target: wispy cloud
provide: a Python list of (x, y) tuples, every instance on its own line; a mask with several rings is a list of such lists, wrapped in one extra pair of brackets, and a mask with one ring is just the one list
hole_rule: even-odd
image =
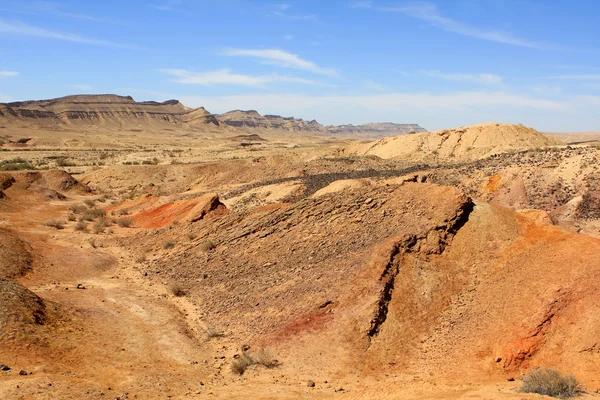
[(132, 49), (137, 49), (136, 47), (124, 44), (98, 39), (67, 33), (63, 33), (51, 31), (24, 23), (20, 21), (8, 21), (0, 18), (0, 34), (9, 34), (19, 36), (35, 37), (47, 39), (67, 41), (77, 43), (99, 46), (114, 47)]
[[(348, 95), (310, 95), (298, 93), (279, 94), (269, 93), (258, 93), (224, 96), (177, 96), (184, 104), (195, 107), (204, 106), (213, 112), (223, 112), (233, 109), (254, 109), (266, 114), (292, 115), (310, 119), (316, 118), (319, 122), (328, 124), (363, 123), (372, 120), (389, 120), (401, 123), (418, 122), (429, 128), (440, 128), (489, 121), (490, 115), (499, 120), (527, 123), (541, 117), (544, 121), (548, 114), (556, 115), (573, 112), (583, 100), (559, 102), (502, 91), (470, 91), (448, 93), (394, 92)], [(596, 99), (587, 99), (592, 105)], [(520, 119), (526, 115), (528, 119)], [(478, 110), (475, 115), (473, 109)]]
[(372, 8), (373, 4), (373, 1), (367, 1), (353, 1), (350, 5), (351, 8)]
[(92, 90), (92, 88), (90, 85), (84, 84), (73, 84), (72, 87), (76, 89), (88, 91)]
[(231, 107), (237, 107), (240, 102), (250, 105), (253, 101), (257, 106), (268, 104), (268, 108), (287, 107), (321, 106), (326, 105), (330, 107), (341, 105), (347, 106), (357, 106), (367, 108), (378, 108), (396, 110), (400, 107), (418, 108), (431, 107), (453, 109), (469, 106), (500, 105), (519, 107), (527, 107), (546, 110), (564, 110), (568, 108), (567, 104), (555, 101), (514, 94), (502, 91), (473, 91), (469, 92), (458, 92), (445, 94), (419, 93), (387, 93), (363, 95), (331, 96), (324, 96), (297, 94), (254, 94), (216, 97), (218, 99), (227, 99)]
[(313, 85), (324, 85), (318, 82), (298, 77), (285, 76), (274, 74), (259, 76), (255, 76), (232, 73), (230, 69), (223, 69), (205, 72), (194, 72), (183, 69), (160, 69), (159, 71), (172, 77), (174, 82), (185, 84), (192, 84), (205, 86), (222, 85), (253, 86), (262, 86), (274, 82), (282, 82), (297, 83)]
[(600, 80), (600, 74), (577, 74), (575, 75), (561, 75), (551, 76), (550, 79), (561, 80), (580, 80), (591, 81)]
[(168, 0), (158, 3), (154, 3), (147, 5), (151, 8), (161, 11), (176, 12), (180, 12), (181, 10), (177, 7), (184, 2), (182, 1), (184, 0)]
[(0, 77), (14, 77), (19, 75), (19, 73), (15, 71), (4, 70), (0, 70)]
[(382, 91), (386, 90), (386, 86), (382, 84), (375, 82), (371, 80), (367, 80), (364, 84), (365, 88), (375, 91)]
[(337, 75), (337, 70), (330, 68), (324, 68), (317, 65), (316, 63), (303, 59), (297, 55), (292, 53), (277, 49), (259, 49), (255, 50), (251, 49), (226, 49), (223, 54), (231, 56), (242, 56), (256, 58), (267, 64), (288, 68), (303, 70), (318, 74), (332, 76)]
[(287, 34), (289, 35), (284, 35), (284, 39), (287, 40), (291, 40), (295, 37), (292, 35), (291, 35)]
[(280, 17), (293, 20), (317, 20), (317, 14), (300, 14), (290, 13), (287, 11), (291, 8), (291, 4), (274, 4), (272, 8), (271, 14)]
[(450, 81), (465, 82), (470, 82), (479, 84), (490, 85), (502, 85), (503, 81), (501, 77), (497, 75), (493, 74), (482, 73), (476, 74), (454, 73), (445, 73), (438, 71), (422, 71), (425, 75)]
[(0, 6), (0, 11), (8, 11), (12, 13), (15, 13), (31, 15), (39, 15), (61, 17), (84, 20), (89, 21), (117, 25), (125, 25), (123, 22), (111, 19), (80, 13), (63, 11), (60, 4), (52, 1), (36, 1), (29, 3), (22, 1), (18, 2), (14, 2), (7, 0), (5, 6), (5, 7)]
[(511, 32), (495, 31), (467, 25), (463, 23), (441, 15), (436, 5), (426, 2), (414, 2), (407, 5), (396, 7), (383, 7), (379, 10), (386, 12), (397, 12), (426, 22), (435, 27), (443, 30), (461, 35), (484, 40), (516, 46), (539, 49), (549, 47), (514, 36)]

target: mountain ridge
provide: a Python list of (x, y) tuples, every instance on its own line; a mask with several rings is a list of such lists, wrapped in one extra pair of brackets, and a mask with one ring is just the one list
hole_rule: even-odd
[(219, 114), (213, 114), (203, 107), (191, 108), (174, 99), (161, 102), (153, 101), (135, 101), (133, 97), (113, 94), (96, 94), (94, 95), (73, 95), (43, 100), (34, 100), (0, 103), (0, 120), (13, 120), (27, 122), (37, 125), (58, 125), (64, 128), (74, 128), (80, 125), (94, 125), (109, 128), (117, 127), (123, 129), (139, 128), (154, 129), (166, 129), (174, 127), (196, 129), (252, 130), (259, 129), (314, 133), (328, 135), (341, 135), (379, 137), (425, 131), (419, 124), (371, 123), (360, 125), (323, 125), (313, 119), (309, 121), (294, 117), (285, 117), (273, 114), (261, 114), (255, 110), (234, 110)]

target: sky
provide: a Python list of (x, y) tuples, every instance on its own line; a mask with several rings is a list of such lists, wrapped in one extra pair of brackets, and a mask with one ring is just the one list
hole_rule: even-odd
[(139, 101), (177, 99), (189, 107), (203, 106), (213, 113), (242, 109), (319, 121), (324, 124), (360, 124), (370, 122), (418, 123), (429, 131), (487, 122), (520, 123), (547, 132), (600, 131), (600, 49), (600, 0), (448, 0), (444, 1), (358, 0), (249, 1), (245, 0), (194, 1), (190, 0), (52, 1), (0, 0), (0, 102), (53, 98), (73, 94), (127, 94)]

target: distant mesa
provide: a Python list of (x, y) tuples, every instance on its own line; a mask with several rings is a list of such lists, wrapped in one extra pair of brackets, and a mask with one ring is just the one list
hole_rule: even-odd
[(265, 130), (315, 133), (313, 134), (376, 138), (425, 131), (422, 127), (416, 124), (372, 123), (362, 125), (325, 126), (314, 120), (306, 121), (300, 118), (282, 116), (270, 114), (262, 115), (256, 110), (235, 110), (219, 114), (212, 114), (203, 107), (195, 108), (187, 107), (177, 100), (168, 100), (163, 102), (149, 101), (136, 102), (131, 96), (123, 96), (112, 94), (74, 95), (53, 99), (0, 103), (0, 120), (21, 121), (45, 128), (56, 126), (66, 129), (73, 129), (92, 126), (99, 129), (116, 130), (158, 130), (178, 128), (201, 130), (221, 129), (225, 131), (258, 129)]
[(170, 100), (162, 102), (149, 101), (137, 102), (130, 96), (108, 95), (76, 95), (47, 100), (16, 102), (0, 104), (0, 118), (23, 120), (45, 124), (53, 124), (71, 126), (100, 125), (105, 128), (118, 128), (125, 129), (142, 126), (148, 129), (170, 127), (174, 125), (183, 126), (211, 125), (218, 126), (219, 124), (215, 117), (203, 108), (191, 109), (185, 106), (177, 100)]

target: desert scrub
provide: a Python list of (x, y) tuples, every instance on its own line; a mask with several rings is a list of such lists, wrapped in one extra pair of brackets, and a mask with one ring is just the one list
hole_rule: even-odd
[(69, 211), (70, 211), (75, 214), (82, 214), (86, 212), (88, 208), (83, 205), (73, 205), (69, 207)]
[(106, 227), (111, 226), (105, 218), (102, 218), (97, 221), (93, 224), (92, 230), (94, 234), (99, 234), (104, 232)]
[(93, 208), (95, 205), (95, 200), (93, 199), (87, 199), (83, 202), (90, 208)]
[(207, 252), (214, 249), (216, 247), (214, 243), (209, 239), (208, 239), (199, 244), (199, 249), (204, 252)]
[(58, 230), (63, 229), (64, 227), (64, 222), (58, 220), (53, 219), (46, 221), (44, 224), (45, 226), (52, 227)]
[(582, 391), (581, 386), (573, 375), (563, 375), (559, 372), (550, 368), (537, 368), (523, 377), (522, 380), (521, 392), (526, 393), (534, 393), (554, 397), (561, 399), (568, 399), (578, 396)]
[(85, 221), (80, 221), (75, 225), (74, 230), (76, 231), (87, 232), (87, 223), (83, 222)]
[(213, 338), (224, 337), (225, 335), (224, 333), (211, 326), (206, 325), (202, 328), (204, 331), (207, 339)]
[(172, 241), (168, 240), (163, 243), (163, 249), (170, 249), (174, 247), (175, 245), (176, 244)]
[(247, 370), (247, 368), (253, 365), (261, 365), (269, 369), (277, 367), (279, 363), (272, 355), (263, 348), (262, 348), (252, 355), (245, 350), (243, 350), (241, 355), (237, 355), (234, 359), (231, 365), (231, 370), (234, 374), (241, 375)]
[(244, 352), (232, 361), (231, 370), (234, 374), (241, 375), (247, 370), (247, 368), (254, 364), (254, 360), (252, 358), (248, 353), (244, 351)]
[(0, 171), (28, 170), (32, 170), (37, 169), (32, 165), (31, 165), (29, 161), (19, 157), (11, 159), (0, 162)]
[(121, 227), (127, 227), (127, 228), (131, 226), (133, 222), (133, 218), (120, 218), (116, 220), (118, 226)]
[(80, 218), (80, 220), (87, 221), (92, 221), (99, 217), (101, 218), (105, 217), (106, 214), (104, 210), (100, 209), (92, 209), (84, 212)]

